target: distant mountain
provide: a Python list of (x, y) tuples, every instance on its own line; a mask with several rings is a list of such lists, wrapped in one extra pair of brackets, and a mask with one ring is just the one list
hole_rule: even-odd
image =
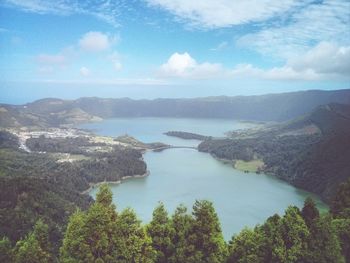
[(318, 106), (311, 112), (291, 120), (262, 126), (261, 127), (240, 131), (233, 131), (230, 133), (230, 137), (235, 138), (242, 138), (270, 136), (305, 135), (319, 134), (326, 135), (341, 131), (349, 131), (350, 129), (349, 123), (350, 117), (349, 104), (330, 103), (330, 104)]
[(224, 96), (188, 99), (166, 99), (144, 100), (134, 100), (127, 98), (113, 99), (95, 98), (82, 98), (75, 100), (45, 99), (40, 100), (20, 106), (6, 105), (4, 104), (0, 105), (0, 126), (14, 126), (29, 125), (48, 126), (91, 121), (101, 118), (126, 117), (177, 117), (200, 118), (222, 118), (239, 119), (259, 121), (286, 121), (306, 114), (318, 106), (333, 103), (350, 104), (350, 90), (349, 90), (325, 91), (316, 90), (254, 96), (244, 96), (228, 97)]
[(101, 120), (101, 118), (92, 115), (75, 106), (75, 101), (68, 101), (57, 99), (43, 99), (36, 102), (18, 106), (12, 105), (0, 105), (0, 127), (16, 127), (27, 126), (50, 127), (68, 124), (74, 124)]
[(350, 105), (342, 104), (332, 103), (330, 104), (318, 107), (310, 113), (291, 121), (286, 122), (260, 129), (244, 131), (237, 133), (232, 133), (231, 138), (206, 140), (199, 145), (199, 151), (208, 152), (217, 157), (232, 160), (239, 160), (250, 161), (258, 159), (264, 161), (264, 166), (260, 171), (272, 174), (296, 186), (321, 195), (326, 201), (331, 199), (339, 183), (343, 182), (350, 177)]

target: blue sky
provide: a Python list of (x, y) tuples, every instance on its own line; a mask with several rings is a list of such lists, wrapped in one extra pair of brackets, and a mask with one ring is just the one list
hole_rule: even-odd
[(249, 95), (311, 89), (337, 89), (350, 88), (350, 2), (346, 0), (316, 1), (284, 0), (205, 0), (199, 1), (177, 0), (127, 0), (105, 1), (89, 0), (84, 1), (72, 0), (0, 0), (0, 102), (22, 103), (43, 97), (75, 98), (83, 96), (147, 98), (164, 97), (193, 97), (217, 95)]

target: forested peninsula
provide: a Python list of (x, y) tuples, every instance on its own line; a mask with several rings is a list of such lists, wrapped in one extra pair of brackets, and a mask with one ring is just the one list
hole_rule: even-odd
[(194, 133), (187, 132), (181, 131), (169, 131), (164, 133), (165, 135), (170, 136), (176, 137), (187, 140), (197, 140), (201, 141), (206, 140), (210, 138), (210, 136), (206, 136)]
[(198, 147), (199, 151), (211, 153), (214, 157), (231, 161), (255, 162), (259, 164), (256, 171), (274, 175), (296, 186), (318, 194), (327, 202), (332, 198), (339, 183), (344, 182), (350, 175), (350, 105), (338, 104), (331, 104), (317, 107), (314, 111), (299, 118), (290, 121), (268, 126), (261, 128), (238, 132), (232, 132), (229, 138), (210, 139), (202, 142)]

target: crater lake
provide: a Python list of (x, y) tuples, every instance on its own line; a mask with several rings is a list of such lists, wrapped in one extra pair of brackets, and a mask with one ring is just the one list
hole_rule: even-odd
[[(170, 215), (178, 205), (183, 204), (188, 207), (189, 214), (196, 199), (207, 199), (213, 203), (220, 220), (225, 239), (229, 240), (233, 234), (237, 233), (246, 226), (251, 227), (263, 222), (274, 213), (283, 214), (285, 209), (291, 204), (302, 208), (304, 200), (307, 196), (312, 196), (320, 209), (327, 209), (326, 205), (316, 196), (288, 184), (272, 176), (263, 174), (247, 173), (234, 169), (231, 164), (213, 158), (210, 154), (199, 152), (195, 149), (175, 148), (157, 152), (147, 151), (143, 157), (150, 173), (148, 177), (124, 179), (121, 184), (111, 184), (113, 195), (113, 200), (119, 211), (127, 207), (132, 207), (140, 218), (145, 224), (151, 220), (153, 211), (159, 202), (163, 202)], [(164, 135), (168, 131), (182, 131), (217, 137), (225, 137), (225, 132), (252, 127), (256, 124), (223, 119), (197, 119), (175, 118), (117, 118), (104, 120), (99, 122), (80, 125), (79, 128), (91, 130), (97, 134), (110, 136), (114, 137), (127, 134), (143, 142), (161, 142), (177, 146), (197, 146), (200, 142), (196, 140), (185, 140)], [(97, 191), (96, 187), (89, 193), (94, 197)]]

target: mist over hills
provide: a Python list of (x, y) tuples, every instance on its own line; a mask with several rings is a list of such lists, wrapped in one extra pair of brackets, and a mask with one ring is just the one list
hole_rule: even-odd
[(326, 91), (316, 90), (253, 96), (242, 96), (228, 97), (224, 96), (187, 99), (165, 99), (143, 100), (135, 100), (127, 98), (101, 98), (93, 97), (74, 100), (64, 100), (52, 98), (43, 99), (23, 105), (14, 105), (0, 104), (0, 126), (17, 126), (26, 125), (43, 126), (57, 126), (63, 124), (78, 123), (116, 117), (176, 117), (199, 118), (224, 118), (259, 121), (284, 121), (292, 119), (308, 113), (318, 106), (333, 103), (350, 104), (350, 89), (346, 90)]

